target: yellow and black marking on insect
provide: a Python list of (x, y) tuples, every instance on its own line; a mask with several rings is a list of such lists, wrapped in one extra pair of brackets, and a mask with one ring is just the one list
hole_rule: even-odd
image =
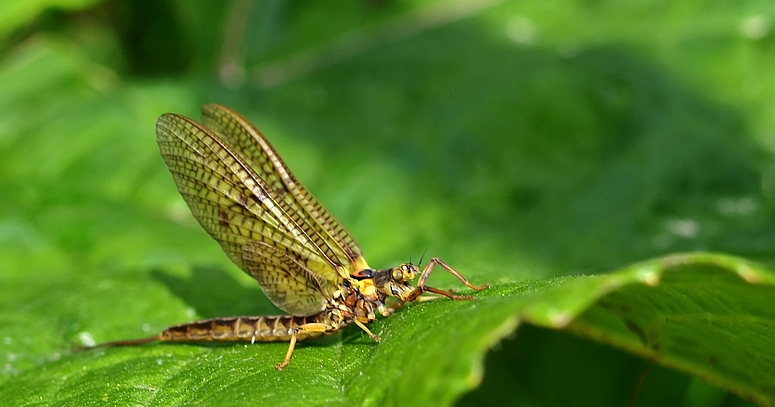
[[(157, 120), (156, 129), (158, 146), (179, 190), (199, 223), (220, 245), (229, 258), (244, 271), (255, 278), (268, 298), (289, 316), (247, 316), (210, 319), (173, 326), (152, 337), (106, 343), (97, 347), (141, 344), (156, 341), (190, 342), (207, 341), (291, 342), (285, 357), (275, 368), (280, 369), (288, 365), (297, 341), (332, 334), (351, 324), (357, 325), (376, 341), (381, 340), (365, 326), (376, 320), (376, 313), (388, 316), (405, 303), (417, 300), (424, 293), (433, 293), (453, 299), (473, 299), (425, 285), (435, 266), (441, 266), (467, 286), (478, 291), (489, 286), (475, 286), (438, 258), (432, 258), (421, 271), (417, 265), (405, 263), (392, 268), (377, 270), (369, 267), (358, 244), (348, 232), (295, 177), (260, 131), (238, 113), (224, 106), (209, 104), (202, 108), (203, 124), (178, 114), (165, 114)], [(419, 275), (416, 287), (410, 284)]]

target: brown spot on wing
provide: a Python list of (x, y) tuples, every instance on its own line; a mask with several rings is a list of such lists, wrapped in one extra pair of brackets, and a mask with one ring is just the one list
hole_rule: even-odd
[(218, 212), (219, 218), (219, 222), (222, 227), (227, 228), (229, 225), (229, 215), (227, 209), (223, 208), (219, 208)]

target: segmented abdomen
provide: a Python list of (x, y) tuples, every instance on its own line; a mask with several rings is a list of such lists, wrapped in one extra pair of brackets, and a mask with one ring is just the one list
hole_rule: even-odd
[[(159, 339), (163, 341), (225, 341), (269, 342), (290, 341), (294, 329), (302, 325), (310, 323), (326, 323), (327, 318), (322, 313), (309, 316), (247, 316), (218, 318), (203, 320), (172, 326), (161, 332)], [(302, 340), (320, 337), (335, 332), (339, 327), (330, 326), (330, 332), (299, 332), (296, 340)]]

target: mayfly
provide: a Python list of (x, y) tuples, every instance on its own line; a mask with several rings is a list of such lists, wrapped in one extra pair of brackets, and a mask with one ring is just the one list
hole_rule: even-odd
[[(434, 267), (440, 266), (476, 292), (488, 285), (476, 286), (438, 258), (432, 258), (422, 270), (411, 262), (384, 269), (373, 269), (367, 263), (359, 246), (349, 233), (295, 177), (261, 132), (240, 114), (224, 106), (209, 104), (202, 108), (203, 124), (177, 114), (163, 114), (156, 123), (157, 145), (180, 192), (198, 222), (220, 245), (231, 261), (257, 280), (265, 295), (289, 316), (245, 316), (208, 319), (172, 326), (149, 338), (111, 342), (97, 346), (134, 345), (157, 341), (196, 342), (205, 341), (290, 342), (284, 360), (276, 365), (278, 371), (289, 364), (296, 342), (332, 334), (354, 323), (376, 341), (381, 340), (366, 325), (375, 321), (377, 313), (387, 317), (405, 303), (417, 300), (426, 292), (456, 300), (472, 298), (425, 285)], [(419, 275), (417, 286), (410, 284)]]

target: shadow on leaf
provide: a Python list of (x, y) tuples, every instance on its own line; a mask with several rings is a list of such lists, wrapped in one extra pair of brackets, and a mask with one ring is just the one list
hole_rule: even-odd
[(191, 278), (185, 279), (156, 270), (151, 272), (152, 278), (162, 283), (175, 295), (196, 310), (197, 315), (202, 319), (232, 316), (251, 315), (282, 315), (286, 313), (278, 309), (264, 296), (257, 284), (253, 287), (247, 287), (241, 284), (232, 276), (217, 267), (197, 266), (192, 269)]

